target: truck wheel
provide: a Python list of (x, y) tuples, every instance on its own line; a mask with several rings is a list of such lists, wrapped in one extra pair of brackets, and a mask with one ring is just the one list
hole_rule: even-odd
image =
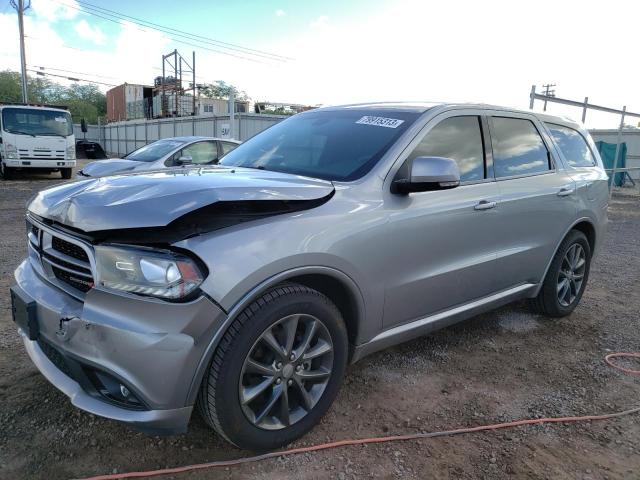
[(63, 179), (70, 179), (72, 176), (72, 168), (62, 168), (61, 170), (60, 168), (61, 175)]
[(287, 444), (300, 437), (317, 424), (333, 402), (342, 382), (348, 355), (347, 332), (340, 312), (330, 300), (318, 291), (296, 284), (284, 284), (273, 289), (249, 305), (230, 326), (218, 346), (202, 385), (197, 403), (198, 410), (208, 425), (228, 441), (242, 449), (259, 450), (273, 449)]
[(4, 180), (9, 180), (13, 179), (13, 168), (9, 167), (6, 167), (4, 163), (0, 162), (0, 177)]
[(591, 247), (584, 233), (577, 230), (572, 230), (562, 242), (552, 261), (541, 289), (537, 297), (531, 301), (533, 309), (539, 313), (553, 317), (562, 317), (570, 314), (579, 303), (586, 286), (589, 274), (591, 258)]

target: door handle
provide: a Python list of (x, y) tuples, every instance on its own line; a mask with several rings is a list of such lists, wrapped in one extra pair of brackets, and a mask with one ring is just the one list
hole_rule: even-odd
[(496, 207), (497, 203), (497, 202), (493, 201), (481, 200), (479, 203), (474, 206), (474, 209), (479, 211), (492, 209), (492, 208)]
[(557, 196), (562, 197), (564, 197), (572, 195), (575, 191), (575, 187), (563, 187), (558, 191)]

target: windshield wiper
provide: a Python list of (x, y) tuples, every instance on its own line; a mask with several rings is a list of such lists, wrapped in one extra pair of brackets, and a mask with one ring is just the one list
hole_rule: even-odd
[(21, 131), (17, 130), (6, 130), (7, 132), (15, 134), (28, 135), (33, 136), (31, 137), (36, 137), (36, 135), (32, 133), (28, 132)]
[(41, 136), (58, 136), (64, 138), (66, 138), (66, 136), (61, 134), (55, 133), (39, 133), (34, 135), (34, 136), (38, 135)]

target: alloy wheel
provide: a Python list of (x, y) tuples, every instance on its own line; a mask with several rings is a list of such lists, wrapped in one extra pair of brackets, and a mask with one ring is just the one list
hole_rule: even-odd
[(583, 283), (586, 266), (586, 254), (582, 246), (578, 243), (574, 243), (567, 251), (561, 264), (557, 282), (557, 297), (560, 304), (564, 307), (570, 306), (575, 300), (579, 293)]
[(318, 318), (307, 314), (295, 314), (284, 317), (266, 329), (255, 342), (245, 359), (240, 376), (239, 389), (239, 397), (242, 409), (248, 420), (255, 426), (268, 430), (276, 430), (285, 428), (299, 421), (309, 413), (319, 401), (331, 377), (333, 362), (333, 344), (328, 329)]

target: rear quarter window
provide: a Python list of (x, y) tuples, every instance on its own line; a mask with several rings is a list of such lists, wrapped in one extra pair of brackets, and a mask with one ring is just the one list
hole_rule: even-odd
[(572, 128), (555, 124), (545, 123), (550, 132), (555, 142), (562, 152), (565, 158), (572, 167), (591, 167), (596, 165), (596, 161), (592, 151), (588, 145), (586, 140), (580, 132)]

